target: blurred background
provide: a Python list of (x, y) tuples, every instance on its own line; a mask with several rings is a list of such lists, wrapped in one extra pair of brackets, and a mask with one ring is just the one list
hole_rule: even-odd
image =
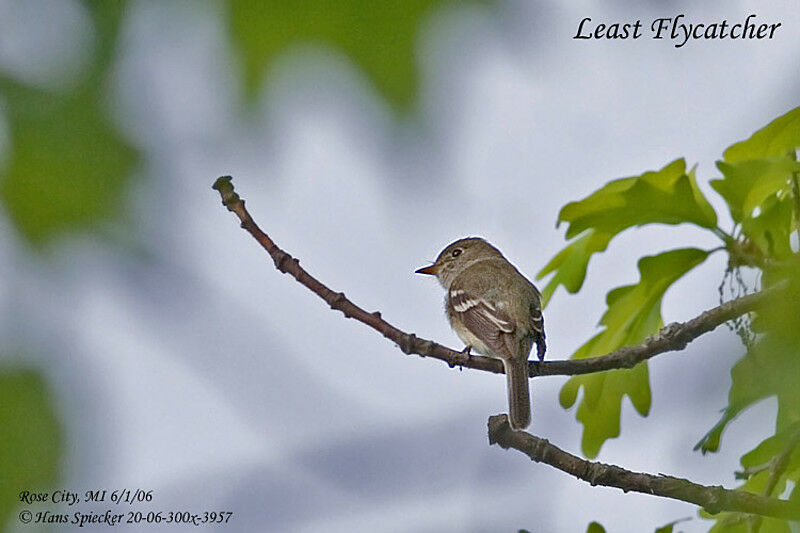
[[(728, 213), (708, 184), (723, 149), (800, 103), (800, 13), (795, 2), (563, 2), (414, 0), (409, 2), (315, 1), (0, 0), (0, 425), (0, 516), (9, 531), (48, 531), (46, 526), (19, 523), (20, 502), (20, 489), (152, 489), (153, 502), (131, 507), (103, 504), (53, 507), (56, 512), (125, 510), (233, 511), (224, 531), (582, 531), (594, 519), (611, 531), (648, 531), (684, 516), (679, 531), (707, 531), (693, 505), (591, 486), (512, 451), (487, 446), (486, 419), (505, 410), (504, 378), (403, 354), (380, 335), (329, 310), (321, 300), (280, 272), (209, 187), (217, 176), (228, 173), (260, 226), (322, 281), (406, 331), (461, 349), (442, 312), (442, 291), (435, 280), (413, 275), (451, 241), (465, 235), (484, 235), (530, 278), (565, 244), (555, 221), (562, 204), (585, 196), (612, 178), (638, 174), (684, 155), (719, 214)], [(621, 438), (607, 441), (597, 459), (634, 469), (733, 487), (739, 456), (772, 433), (776, 404), (763, 401), (730, 427), (720, 453), (703, 456), (691, 449), (726, 405), (730, 366), (744, 353), (735, 335), (721, 327), (678, 353), (651, 360), (652, 410), (644, 419), (624, 402)], [(556, 293), (545, 313), (550, 359), (564, 359), (595, 332), (608, 288), (637, 281), (636, 258), (672, 247), (717, 245), (697, 228), (660, 226), (626, 233), (593, 260), (580, 294)], [(678, 50), (669, 40), (572, 40), (582, 17), (613, 24), (682, 14), (691, 22), (739, 21), (756, 12), (757, 22), (782, 23), (772, 41), (690, 41)], [(530, 431), (578, 454), (582, 427), (557, 403), (563, 377), (533, 379), (533, 422)], [(666, 294), (664, 321), (684, 321), (717, 304), (725, 258), (716, 255)], [(183, 530), (184, 526), (118, 526), (119, 530)]]

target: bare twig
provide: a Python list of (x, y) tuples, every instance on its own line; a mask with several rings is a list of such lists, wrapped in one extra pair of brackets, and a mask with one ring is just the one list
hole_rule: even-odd
[(545, 463), (591, 484), (619, 488), (626, 492), (632, 491), (680, 500), (698, 505), (713, 514), (725, 511), (751, 513), (783, 519), (800, 520), (800, 508), (786, 501), (741, 491), (726, 489), (720, 486), (703, 486), (684, 479), (663, 475), (633, 472), (614, 465), (588, 461), (568, 453), (548, 441), (525, 432), (511, 429), (507, 420), (507, 415), (490, 416), (488, 426), (489, 444), (497, 444), (505, 449), (513, 448), (527, 455), (533, 461)]
[[(279, 271), (287, 273), (320, 297), (333, 309), (342, 312), (346, 318), (353, 318), (374, 329), (395, 343), (405, 353), (435, 358), (445, 362), (451, 367), (457, 366), (497, 373), (504, 373), (500, 360), (454, 350), (437, 343), (400, 330), (383, 319), (378, 311), (368, 312), (352, 302), (341, 292), (333, 291), (311, 275), (299, 265), (299, 261), (281, 249), (259, 228), (246, 209), (244, 201), (234, 191), (230, 176), (224, 176), (217, 179), (213, 186), (221, 195), (223, 204), (240, 219), (242, 228), (248, 231), (270, 255)], [(671, 323), (656, 334), (649, 337), (641, 344), (624, 347), (606, 355), (578, 360), (529, 361), (529, 373), (531, 377), (541, 376), (585, 374), (620, 368), (629, 368), (656, 355), (670, 351), (682, 349), (695, 338), (736, 317), (754, 310), (774, 288), (733, 300), (703, 313), (697, 317), (684, 323)]]

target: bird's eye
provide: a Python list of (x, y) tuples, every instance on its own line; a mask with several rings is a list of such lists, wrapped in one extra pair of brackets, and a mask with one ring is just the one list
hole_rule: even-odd
[(458, 248), (452, 251), (452, 257), (457, 257), (462, 253), (462, 249), (458, 249)]

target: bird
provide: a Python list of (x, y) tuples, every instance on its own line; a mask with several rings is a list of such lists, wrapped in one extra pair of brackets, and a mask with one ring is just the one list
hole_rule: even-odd
[(466, 237), (455, 241), (446, 246), (431, 265), (418, 269), (416, 273), (435, 276), (445, 289), (445, 311), (451, 327), (466, 346), (465, 351), (469, 355), (473, 349), (482, 354), (502, 361), (507, 379), (510, 427), (520, 431), (530, 425), (531, 413), (527, 361), (533, 345), (537, 345), (537, 355), (540, 361), (544, 358), (546, 346), (543, 316), (541, 306), (541, 292), (509, 262), (497, 248), (482, 238)]

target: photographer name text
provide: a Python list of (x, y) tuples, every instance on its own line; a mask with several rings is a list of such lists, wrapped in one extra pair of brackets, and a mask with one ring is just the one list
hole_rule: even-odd
[[(106, 529), (120, 525), (138, 525), (193, 526), (197, 527), (230, 523), (234, 514), (231, 510), (193, 509), (164, 509), (153, 507), (154, 493), (153, 489), (132, 488), (98, 489), (79, 491), (61, 489), (50, 491), (39, 491), (23, 490), (18, 493), (18, 500), (27, 507), (20, 509), (17, 517), (21, 524), (72, 524), (80, 528), (97, 526)], [(146, 505), (145, 509), (139, 508)]]
[[(651, 39), (670, 39), (676, 48), (681, 48), (691, 40), (771, 40), (781, 26), (782, 22), (761, 23), (755, 14), (751, 14), (742, 20), (730, 21), (726, 19), (709, 23), (690, 22), (683, 13), (674, 17), (655, 18), (649, 25)], [(643, 29), (642, 21), (628, 22), (596, 23), (589, 17), (585, 17), (579, 23), (573, 39), (616, 40), (639, 39), (647, 29)]]

